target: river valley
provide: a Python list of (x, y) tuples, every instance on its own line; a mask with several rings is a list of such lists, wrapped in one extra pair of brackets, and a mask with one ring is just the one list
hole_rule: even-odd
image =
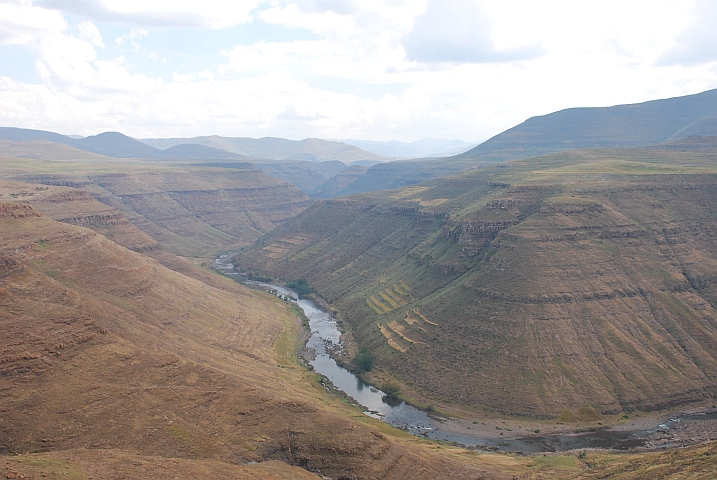
[(365, 409), (365, 414), (391, 424), (412, 434), (436, 440), (451, 442), (471, 448), (529, 454), (598, 448), (604, 449), (625, 450), (642, 447), (653, 448), (679, 447), (683, 445), (717, 438), (717, 411), (703, 412), (673, 416), (661, 422), (653, 421), (632, 429), (601, 428), (582, 432), (566, 432), (517, 436), (510, 429), (494, 428), (507, 431), (505, 438), (500, 438), (501, 434), (490, 435), (458, 433), (467, 429), (452, 428), (452, 420), (435, 417), (398, 399), (389, 396), (341, 366), (330, 355), (329, 349), (341, 348), (341, 333), (335, 319), (312, 300), (298, 297), (297, 293), (285, 287), (268, 283), (248, 281), (245, 276), (237, 272), (230, 261), (231, 252), (214, 259), (213, 268), (236, 281), (264, 289), (298, 305), (309, 320), (311, 335), (304, 349), (312, 352), (309, 362), (316, 372), (327, 378), (335, 388), (342, 391)]

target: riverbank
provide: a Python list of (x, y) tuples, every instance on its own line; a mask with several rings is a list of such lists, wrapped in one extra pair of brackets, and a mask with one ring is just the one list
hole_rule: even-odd
[(572, 435), (599, 430), (607, 432), (639, 432), (638, 437), (645, 440), (644, 448), (651, 449), (698, 444), (717, 439), (717, 418), (698, 418), (702, 416), (708, 417), (717, 415), (711, 404), (668, 412), (654, 412), (633, 414), (626, 419), (623, 415), (609, 423), (607, 418), (602, 421), (579, 424), (565, 424), (559, 421), (552, 424), (547, 421), (538, 422), (508, 417), (500, 418), (451, 418), (441, 425), (443, 430), (463, 435), (507, 441), (530, 437), (543, 437), (553, 435)]
[[(529, 453), (552, 452), (596, 448), (614, 449), (659, 448), (692, 444), (717, 438), (717, 420), (693, 419), (668, 425), (670, 417), (681, 418), (686, 413), (703, 413), (709, 411), (711, 404), (668, 412), (638, 413), (630, 415), (592, 415), (590, 421), (568, 421), (507, 417), (487, 412), (483, 415), (468, 414), (438, 405), (436, 410), (452, 418), (437, 418), (425, 411), (387, 396), (341, 366), (352, 356), (346, 350), (353, 343), (351, 338), (340, 330), (337, 312), (322, 298), (311, 294), (295, 301), (296, 293), (282, 286), (251, 281), (257, 288), (264, 288), (301, 307), (309, 320), (311, 336), (299, 355), (317, 372), (327, 379), (325, 387), (330, 394), (338, 393), (350, 403), (357, 403), (366, 409), (367, 414), (415, 435), (482, 449)], [(215, 269), (239, 282), (242, 278), (224, 256), (222, 262), (217, 259)], [(380, 385), (382, 376), (380, 372), (370, 378)]]

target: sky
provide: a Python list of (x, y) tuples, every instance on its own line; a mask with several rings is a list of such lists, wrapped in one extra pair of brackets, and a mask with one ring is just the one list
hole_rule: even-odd
[(531, 117), (571, 107), (601, 107), (697, 93), (717, 87), (717, 2), (707, 0), (329, 0), (0, 0), (0, 126), (42, 129), (66, 134), (89, 135), (115, 130), (137, 138), (212, 135), (301, 139), (309, 137), (412, 141), (423, 138), (441, 138), (480, 142)]

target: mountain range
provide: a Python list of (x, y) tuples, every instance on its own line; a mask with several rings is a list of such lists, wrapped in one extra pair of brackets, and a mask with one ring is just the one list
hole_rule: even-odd
[[(162, 160), (199, 160), (219, 162), (251, 162), (270, 175), (294, 184), (316, 198), (329, 198), (411, 185), (490, 163), (583, 148), (631, 147), (653, 145), (695, 135), (704, 136), (717, 135), (717, 90), (710, 90), (699, 94), (634, 104), (600, 108), (572, 108), (529, 119), (460, 154), (444, 158), (385, 162), (397, 152), (414, 153), (409, 156), (441, 151), (462, 150), (470, 146), (459, 140), (438, 140), (426, 139), (409, 144), (398, 142), (377, 142), (349, 140), (342, 142), (313, 139), (297, 141), (270, 137), (257, 139), (236, 137), (208, 136), (204, 137), (136, 140), (114, 131), (78, 139), (49, 132), (4, 127), (0, 129), (0, 138), (16, 142), (44, 140), (111, 157)], [(347, 164), (365, 167), (344, 172)], [(363, 150), (355, 145), (378, 152), (382, 155)], [(343, 168), (337, 163), (329, 165), (327, 161), (342, 162)]]
[(307, 139), (300, 141), (295, 141), (278, 138), (253, 139), (249, 138), (204, 137), (173, 139), (148, 139), (139, 141), (117, 132), (107, 132), (83, 138), (74, 138), (52, 132), (8, 127), (0, 127), (0, 139), (16, 142), (43, 140), (115, 158), (213, 160), (244, 161), (251, 159), (254, 163), (280, 160), (293, 161), (318, 161), (337, 160), (349, 163), (355, 161), (382, 161), (383, 157), (367, 152), (346, 144), (317, 139)]
[(642, 103), (601, 108), (572, 108), (532, 118), (495, 136), (464, 153), (443, 159), (394, 162), (375, 165), (335, 195), (348, 195), (415, 184), (482, 165), (503, 161), (583, 148), (647, 146), (679, 139), (692, 135), (717, 136), (717, 88), (693, 95), (651, 101)]
[(370, 160), (377, 162), (385, 160), (382, 156), (367, 152), (356, 147), (345, 143), (312, 138), (296, 141), (280, 138), (268, 137), (256, 139), (250, 138), (211, 136), (204, 137), (157, 139), (141, 139), (140, 141), (157, 148), (166, 149), (183, 145), (201, 145), (241, 155), (270, 160), (310, 161), (317, 162), (333, 160), (347, 163)]

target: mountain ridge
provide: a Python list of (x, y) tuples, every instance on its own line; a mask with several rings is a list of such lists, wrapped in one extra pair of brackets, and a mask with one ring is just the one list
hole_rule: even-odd
[(215, 135), (191, 138), (141, 139), (146, 144), (159, 148), (165, 148), (181, 144), (199, 144), (238, 154), (269, 160), (292, 160), (319, 161), (337, 160), (349, 163), (362, 160), (384, 160), (382, 156), (367, 152), (357, 147), (341, 142), (310, 138), (297, 141), (274, 137), (265, 137), (257, 139), (246, 137), (223, 137)]
[(641, 103), (604, 107), (571, 108), (531, 118), (494, 136), (465, 153), (449, 157), (436, 159), (419, 159), (372, 166), (365, 174), (339, 192), (339, 195), (350, 195), (416, 184), (469, 169), (493, 163), (583, 148), (596, 148), (646, 146), (676, 140), (676, 136), (688, 136), (696, 134), (704, 136), (717, 135), (717, 88), (697, 94), (649, 101)]
[(507, 414), (544, 418), (570, 418), (666, 408), (712, 398), (717, 392), (717, 282), (717, 219), (717, 149), (693, 152), (637, 148), (633, 149), (578, 150), (495, 165), (409, 187), (320, 201), (235, 256), (239, 267), (284, 279), (306, 278), (316, 291), (339, 310), (356, 342), (373, 350), (379, 377), (399, 380), (424, 403), (473, 408), (478, 405)]
[(686, 137), (692, 134), (690, 129), (700, 126), (711, 135), (717, 134), (717, 88), (696, 94), (607, 107), (588, 107), (564, 109), (545, 115), (533, 117), (491, 138), (463, 154), (453, 157), (457, 160), (470, 158), (496, 161), (530, 157), (572, 149), (647, 146), (677, 139), (676, 136)]

